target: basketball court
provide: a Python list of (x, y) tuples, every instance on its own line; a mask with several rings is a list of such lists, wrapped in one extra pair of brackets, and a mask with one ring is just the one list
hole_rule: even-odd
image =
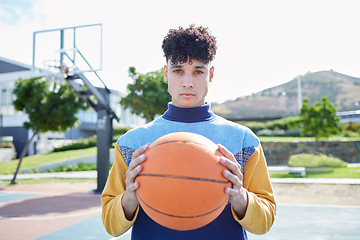
[[(332, 239), (341, 240), (356, 240), (360, 239), (360, 228), (358, 227), (360, 223), (360, 207), (352, 206), (335, 206), (284, 204), (278, 204), (276, 221), (270, 231), (264, 235), (255, 235), (248, 232), (248, 240), (302, 240), (306, 239), (321, 240), (328, 240)], [(131, 233), (127, 232), (123, 236), (113, 239), (122, 240), (131, 240)]]
[(0, 191), (0, 233), (1, 239), (103, 239), (108, 239), (112, 238), (106, 232), (102, 225), (101, 218), (101, 203), (99, 194), (94, 194), (90, 189), (78, 190), (71, 190), (62, 188), (38, 187), (3, 187)]
[[(1, 187), (0, 192), (0, 233), (1, 239), (45, 239), (111, 239), (128, 240), (131, 236), (130, 231), (117, 239), (106, 233), (101, 221), (101, 208), (100, 195), (92, 192), (96, 185), (93, 181), (91, 186), (80, 184), (76, 187), (59, 187), (48, 184), (44, 186), (29, 186)], [(347, 205), (291, 204), (279, 203), (276, 220), (273, 227), (267, 234), (258, 236), (252, 234), (248, 234), (249, 239), (260, 240), (280, 239), (284, 240), (293, 239), (325, 239), (354, 240), (360, 238), (360, 206)]]

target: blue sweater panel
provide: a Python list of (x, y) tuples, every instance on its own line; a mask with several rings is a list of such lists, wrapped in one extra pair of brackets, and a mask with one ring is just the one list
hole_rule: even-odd
[[(254, 152), (259, 143), (258, 139), (252, 131), (245, 127), (227, 120), (215, 114), (210, 111), (210, 105), (206, 104), (200, 107), (187, 109), (178, 108), (170, 104), (168, 110), (164, 115), (141, 127), (131, 130), (119, 139), (117, 143), (126, 162), (129, 166), (132, 154), (135, 150), (147, 143), (151, 143), (160, 137), (173, 132), (190, 132), (199, 134), (204, 136), (216, 143), (220, 143), (233, 153), (236, 159), (241, 164), (242, 170), (246, 162)], [(160, 225), (151, 219), (140, 207), (138, 215), (132, 229), (132, 239), (154, 239), (161, 240), (170, 239), (174, 240), (181, 239), (204, 239), (208, 240), (223, 239), (247, 239), (246, 232), (240, 224), (233, 218), (229, 202), (222, 213), (212, 222), (201, 228), (189, 231), (180, 231), (169, 229)]]

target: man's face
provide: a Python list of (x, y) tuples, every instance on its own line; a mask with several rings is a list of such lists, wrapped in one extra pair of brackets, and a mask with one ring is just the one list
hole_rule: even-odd
[(208, 91), (209, 83), (213, 77), (214, 67), (210, 67), (210, 65), (196, 60), (192, 60), (192, 65), (188, 62), (180, 64), (171, 64), (170, 59), (167, 66), (164, 66), (164, 75), (166, 81), (168, 81), (168, 91), (172, 97), (172, 104), (175, 106), (185, 108), (199, 107), (205, 103), (205, 98)]

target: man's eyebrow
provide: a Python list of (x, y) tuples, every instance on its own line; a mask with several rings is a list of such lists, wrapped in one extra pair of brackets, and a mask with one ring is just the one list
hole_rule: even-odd
[[(197, 65), (193, 67), (196, 69), (206, 69), (206, 66), (204, 65)], [(183, 65), (170, 65), (170, 68), (183, 68)]]
[(170, 68), (183, 68), (183, 66), (181, 65), (170, 65)]
[(207, 68), (203, 65), (199, 65), (194, 67), (197, 69), (205, 69)]

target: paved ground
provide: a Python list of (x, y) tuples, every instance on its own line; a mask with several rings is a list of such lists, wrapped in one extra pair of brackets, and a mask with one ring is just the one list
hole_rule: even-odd
[(101, 219), (101, 208), (100, 195), (92, 193), (92, 189), (97, 187), (95, 181), (87, 182), (52, 184), (8, 186), (0, 187), (0, 233), (1, 239), (82, 239), (109, 239), (112, 237), (107, 234), (102, 226)]
[[(359, 226), (360, 222), (360, 207), (348, 206), (332, 206), (280, 204), (278, 205), (276, 221), (270, 231), (264, 235), (256, 235), (248, 233), (249, 240), (308, 240), (356, 240), (360, 239), (360, 230)], [(131, 240), (131, 233), (127, 232), (116, 240)]]
[(271, 230), (267, 234), (260, 236), (249, 234), (249, 240), (285, 240), (289, 239), (294, 240), (302, 240), (306, 239), (317, 240), (356, 240), (360, 239), (360, 230), (359, 226), (360, 222), (360, 207), (348, 206), (339, 206), (303, 205), (294, 205), (280, 204), (278, 207), (276, 220)]
[[(56, 239), (113, 239), (103, 228), (101, 221), (101, 209), (100, 196), (91, 191), (96, 188), (96, 180), (80, 181), (71, 181), (47, 180), (39, 184), (9, 186), (2, 184), (0, 188), (0, 239)], [(249, 239), (290, 239), (319, 239), (360, 239), (360, 185), (354, 184), (295, 184), (273, 183), (278, 205), (276, 221), (270, 232), (262, 236), (249, 235)], [(130, 239), (129, 233), (117, 239), (123, 240)]]
[[(249, 240), (305, 240), (309, 239), (314, 240), (356, 240), (360, 239), (360, 185), (338, 184), (281, 184), (273, 183), (274, 189), (278, 203), (276, 220), (270, 231), (264, 235), (260, 235), (248, 234)], [(117, 240), (130, 240), (131, 236), (129, 231)]]

